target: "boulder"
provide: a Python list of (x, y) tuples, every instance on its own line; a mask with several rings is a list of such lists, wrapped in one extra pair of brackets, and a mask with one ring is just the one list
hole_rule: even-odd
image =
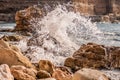
[(64, 65), (71, 68), (73, 71), (73, 72), (81, 68), (93, 68), (98, 69), (105, 68), (109, 69), (114, 68), (120, 68), (120, 56), (119, 51), (120, 53), (120, 47), (115, 47), (113, 46), (109, 47), (101, 45), (100, 45), (93, 43), (90, 43), (86, 44), (85, 46), (85, 44), (80, 47), (80, 49), (75, 52), (71, 58), (67, 58), (65, 61)]
[(0, 65), (0, 80), (14, 80), (14, 78), (10, 71), (9, 66), (7, 64), (4, 64)]
[(111, 80), (107, 77), (106, 76), (103, 72), (97, 70), (85, 68), (82, 69), (78, 71), (73, 75), (73, 79), (71, 80)]
[(16, 80), (36, 80), (36, 77), (37, 71), (31, 68), (27, 68), (23, 66), (18, 65), (16, 66), (12, 66), (10, 69), (12, 74)]
[(41, 70), (37, 72), (37, 77), (38, 79), (49, 78), (51, 77), (50, 73), (46, 72), (48, 71)]
[(51, 74), (53, 73), (54, 69), (54, 65), (48, 60), (40, 60), (39, 63), (39, 70), (44, 70)]
[(28, 9), (22, 10), (21, 10), (17, 12), (16, 13), (15, 17), (16, 23), (15, 31), (22, 31), (20, 30), (28, 31), (35, 30), (31, 28), (34, 28), (30, 26), (32, 26), (31, 20), (35, 18), (40, 18), (42, 15), (42, 10), (36, 6), (32, 6), (30, 7), (26, 8)]
[(8, 64), (9, 66), (16, 65), (22, 65), (28, 67), (35, 68), (31, 63), (27, 57), (23, 56), (23, 55), (17, 47), (11, 45), (3, 40), (0, 40), (0, 64)]

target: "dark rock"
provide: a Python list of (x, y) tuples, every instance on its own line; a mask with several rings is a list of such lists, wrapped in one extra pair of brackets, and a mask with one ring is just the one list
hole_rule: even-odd
[(41, 70), (37, 72), (37, 78), (40, 79), (44, 79), (42, 78), (46, 79), (44, 78), (50, 78), (51, 77), (50, 73), (46, 72), (48, 71)]

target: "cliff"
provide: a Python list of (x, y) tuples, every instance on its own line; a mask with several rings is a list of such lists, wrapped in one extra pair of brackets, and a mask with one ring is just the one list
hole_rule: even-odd
[(103, 15), (111, 13), (120, 13), (120, 5), (119, 7), (120, 3), (120, 0), (72, 0), (75, 5), (75, 8), (76, 10), (82, 12), (80, 13), (84, 13), (92, 15)]
[[(107, 14), (112, 13), (118, 16), (120, 16), (119, 13), (120, 15), (120, 0), (11, 0), (13, 1), (9, 0), (0, 0), (0, 21), (4, 21), (11, 22), (15, 21), (14, 18), (16, 11), (21, 10), (28, 7), (36, 4), (40, 4), (42, 6), (47, 3), (51, 5), (51, 4), (59, 2), (67, 2), (71, 1), (74, 5), (74, 10), (77, 11), (78, 11), (83, 14), (92, 16), (99, 15), (99, 16), (104, 15), (109, 15)], [(119, 20), (119, 17), (118, 18)]]

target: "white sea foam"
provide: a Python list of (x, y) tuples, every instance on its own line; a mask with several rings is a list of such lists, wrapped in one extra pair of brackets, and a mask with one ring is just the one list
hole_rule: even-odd
[(34, 30), (35, 30), (33, 36), (28, 42), (28, 47), (27, 51), (26, 56), (30, 58), (30, 59), (33, 63), (37, 63), (40, 59), (47, 59), (58, 65), (62, 65), (66, 57), (71, 56), (74, 52), (76, 50), (81, 46), (79, 45), (88, 41), (95, 42), (97, 41), (98, 43), (101, 39), (101, 37), (99, 36), (101, 33), (101, 31), (97, 29), (96, 24), (92, 23), (89, 18), (86, 18), (82, 16), (78, 13), (72, 12), (73, 11), (68, 11), (65, 6), (59, 5), (55, 8), (55, 9), (47, 14), (44, 18), (40, 19), (32, 19), (31, 22), (32, 25)]

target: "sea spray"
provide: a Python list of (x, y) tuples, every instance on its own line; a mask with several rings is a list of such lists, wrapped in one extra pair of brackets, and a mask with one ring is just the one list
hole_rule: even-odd
[(100, 36), (99, 35), (103, 34), (102, 33), (96, 26), (94, 23), (92, 23), (90, 19), (80, 15), (79, 13), (76, 13), (72, 11), (68, 11), (65, 6), (59, 5), (54, 9), (54, 10), (50, 12), (45, 16), (41, 19), (31, 19), (31, 23), (34, 30), (33, 37), (28, 40), (27, 45), (28, 48), (25, 53), (26, 53), (25, 55), (32, 61), (30, 62), (37, 63), (41, 59), (47, 59), (51, 61), (57, 65), (63, 65), (63, 63), (66, 58), (66, 57), (70, 56), (79, 48), (81, 44), (88, 42), (100, 42), (102, 37)]

